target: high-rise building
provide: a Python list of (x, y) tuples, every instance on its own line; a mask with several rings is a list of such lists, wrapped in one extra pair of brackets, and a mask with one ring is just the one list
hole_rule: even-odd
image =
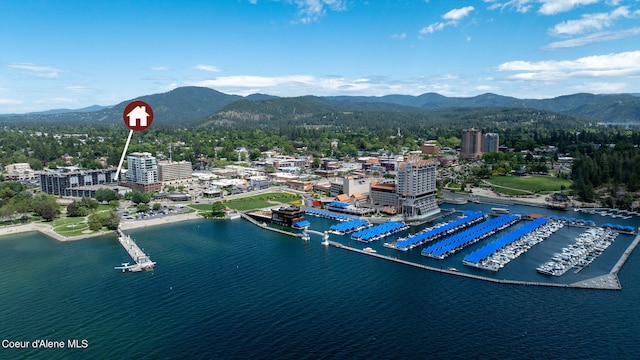
[(163, 182), (176, 181), (188, 179), (192, 179), (192, 174), (193, 172), (191, 163), (186, 161), (175, 162), (171, 161), (161, 161), (157, 163), (158, 167), (158, 181)]
[(161, 185), (158, 181), (158, 171), (156, 158), (149, 153), (145, 152), (143, 153), (135, 152), (128, 155), (127, 159), (128, 165), (128, 170), (126, 174), (126, 186), (130, 187), (135, 190), (146, 192), (156, 191), (160, 191)]
[(485, 134), (484, 135), (484, 144), (483, 151), (486, 152), (495, 152), (499, 151), (499, 134), (495, 133), (487, 133)]
[(397, 176), (397, 182), (396, 191), (398, 195), (398, 204), (400, 211), (406, 219), (424, 218), (440, 212), (437, 202), (436, 195), (436, 165), (434, 160), (410, 160), (399, 165)]
[(462, 130), (462, 137), (461, 150), (460, 157), (468, 159), (477, 159), (482, 157), (482, 131), (472, 128)]

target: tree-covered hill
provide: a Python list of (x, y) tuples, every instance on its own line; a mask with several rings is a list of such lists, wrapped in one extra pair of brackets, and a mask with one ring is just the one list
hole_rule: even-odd
[(131, 100), (141, 100), (147, 102), (154, 110), (154, 126), (170, 126), (191, 125), (205, 118), (230, 103), (240, 100), (241, 96), (225, 94), (209, 88), (199, 87), (180, 87), (165, 93), (142, 96), (138, 98), (125, 101), (112, 107), (93, 112), (81, 112), (46, 114), (33, 114), (0, 116), (0, 123), (35, 123), (68, 124), (119, 124), (123, 123), (122, 114), (125, 107)]
[[(524, 122), (528, 116), (534, 123), (548, 118), (547, 125), (561, 126), (566, 123), (597, 122), (613, 123), (630, 122), (640, 123), (640, 97), (632, 95), (608, 95), (576, 94), (541, 100), (529, 99), (518, 99), (489, 93), (471, 97), (448, 97), (434, 93), (428, 93), (417, 96), (403, 95), (390, 95), (379, 97), (353, 96), (340, 96), (322, 97), (314, 96), (292, 97), (279, 97), (263, 94), (254, 94), (246, 97), (225, 94), (209, 88), (199, 87), (181, 87), (165, 93), (142, 96), (138, 98), (150, 104), (154, 110), (154, 126), (165, 127), (233, 124), (254, 125), (272, 121), (285, 126), (302, 124), (364, 126), (372, 125), (379, 126), (398, 126), (408, 123), (426, 123), (439, 120), (460, 121), (455, 115), (462, 114), (465, 119), (475, 116), (499, 118), (505, 121)], [(118, 125), (122, 123), (122, 110), (132, 99), (109, 108), (93, 111), (62, 112), (58, 111), (17, 115), (0, 115), (0, 124), (105, 124)], [(479, 118), (471, 118), (477, 122)]]
[(288, 127), (331, 126), (355, 129), (364, 128), (378, 129), (383, 128), (394, 128), (413, 129), (437, 127), (491, 127), (496, 128), (515, 126), (557, 128), (573, 128), (585, 124), (585, 120), (574, 116), (539, 110), (522, 108), (478, 107), (450, 107), (439, 109), (421, 109), (398, 105), (383, 107), (381, 103), (370, 103), (366, 102), (352, 103), (341, 100), (327, 101), (328, 99), (308, 96), (295, 98), (281, 98), (258, 101), (241, 100), (227, 105), (218, 112), (209, 116), (200, 126), (204, 128), (218, 126), (253, 127), (274, 127), (279, 128)]

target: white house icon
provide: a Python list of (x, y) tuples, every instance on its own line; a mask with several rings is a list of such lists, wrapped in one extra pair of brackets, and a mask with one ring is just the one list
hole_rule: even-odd
[(146, 106), (137, 106), (126, 115), (129, 120), (129, 127), (144, 127), (148, 126), (147, 123), (147, 118), (151, 116), (146, 110)]

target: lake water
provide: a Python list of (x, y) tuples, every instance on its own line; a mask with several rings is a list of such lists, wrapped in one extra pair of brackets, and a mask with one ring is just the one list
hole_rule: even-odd
[[(634, 253), (619, 274), (622, 291), (589, 290), (503, 285), (427, 271), (323, 245), (319, 236), (313, 236), (310, 242), (263, 230), (243, 220), (227, 221), (195, 221), (127, 231), (158, 263), (153, 272), (122, 273), (112, 268), (129, 259), (113, 235), (69, 243), (59, 243), (36, 233), (0, 237), (0, 333), (3, 340), (29, 343), (26, 349), (0, 349), (0, 358), (27, 359), (127, 358), (278, 359), (449, 359), (459, 358), (578, 359), (640, 358), (637, 334), (640, 327), (640, 315), (636, 308), (640, 300), (640, 254)], [(566, 282), (608, 271), (626, 240), (621, 238), (586, 270), (554, 279), (536, 273), (534, 267), (547, 260), (547, 253), (580, 232), (569, 228), (561, 235), (508, 265), (495, 275), (463, 266), (459, 260), (472, 250), (465, 250), (442, 263), (419, 255), (419, 249), (404, 253), (382, 247), (380, 242), (371, 245), (377, 250), (431, 265), (455, 266), (463, 271), (504, 278)], [(62, 341), (64, 349), (32, 348), (34, 340)], [(333, 223), (329, 220), (310, 218), (314, 229), (323, 230)], [(69, 340), (86, 340), (86, 349), (68, 348)], [(629, 224), (633, 222), (593, 216), (599, 222)], [(552, 213), (549, 210), (512, 207), (512, 211)], [(367, 246), (334, 237), (353, 246)], [(473, 204), (465, 208), (479, 208), (484, 205)]]

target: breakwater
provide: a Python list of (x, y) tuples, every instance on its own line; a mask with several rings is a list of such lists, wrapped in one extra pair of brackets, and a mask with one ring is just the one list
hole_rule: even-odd
[(601, 289), (606, 290), (622, 290), (616, 274), (610, 274), (596, 278), (598, 281), (587, 280), (575, 283), (567, 284), (540, 282), (521, 281), (517, 280), (498, 279), (446, 269), (439, 268), (408, 261), (393, 257), (376, 253), (369, 252), (331, 241), (331, 245), (343, 249), (362, 254), (375, 257), (386, 260), (426, 270), (479, 280), (502, 284), (533, 286), (560, 287), (565, 288)]
[[(409, 261), (386, 255), (379, 254), (375, 252), (366, 251), (339, 243), (334, 241), (329, 241), (330, 245), (336, 248), (354, 252), (374, 257), (425, 270), (489, 282), (502, 284), (526, 286), (539, 286), (563, 288), (610, 290), (621, 290), (622, 288), (617, 275), (620, 270), (631, 254), (640, 242), (640, 235), (638, 235), (630, 244), (616, 263), (610, 273), (585, 280), (572, 283), (563, 283), (539, 282), (505, 279), (499, 279), (447, 269), (435, 267)], [(242, 213), (242, 217), (248, 220), (261, 228), (295, 237), (302, 237), (302, 234), (298, 234), (272, 228), (259, 223), (247, 215)], [(314, 230), (309, 232), (316, 233)]]

